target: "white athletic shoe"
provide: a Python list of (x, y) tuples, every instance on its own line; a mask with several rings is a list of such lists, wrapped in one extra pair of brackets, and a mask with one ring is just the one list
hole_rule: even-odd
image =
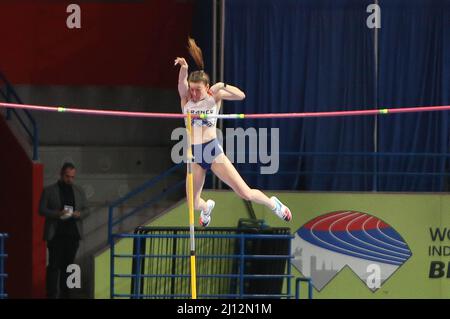
[(274, 196), (273, 195), (270, 199), (274, 201), (276, 206), (275, 207), (272, 211), (280, 218), (288, 222), (291, 221), (292, 217), (292, 215), (288, 207), (283, 204)]
[(211, 214), (213, 209), (215, 205), (215, 201), (209, 199), (206, 203), (207, 205), (207, 211), (205, 212), (202, 210), (200, 214), (200, 225), (203, 227), (207, 227), (209, 224), (211, 220)]

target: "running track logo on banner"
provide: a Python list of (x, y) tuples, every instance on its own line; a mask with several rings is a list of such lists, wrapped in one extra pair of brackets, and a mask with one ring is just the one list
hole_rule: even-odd
[(382, 286), (387, 279), (412, 256), (411, 250), (398, 232), (391, 226), (377, 218), (365, 213), (354, 211), (337, 211), (322, 215), (311, 220), (298, 229), (293, 240), (292, 251), (294, 258), (293, 264), (301, 273), (305, 277), (311, 278), (314, 288), (320, 291), (343, 269), (347, 266), (365, 283), (373, 293)]

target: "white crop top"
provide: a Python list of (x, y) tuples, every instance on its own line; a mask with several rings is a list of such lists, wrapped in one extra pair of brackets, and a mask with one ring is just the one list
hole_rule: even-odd
[[(185, 114), (189, 113), (198, 115), (199, 114), (214, 115), (218, 114), (218, 107), (215, 100), (213, 96), (208, 95), (205, 99), (195, 102), (191, 100), (188, 101), (183, 108), (183, 113)], [(216, 126), (217, 118), (209, 118), (203, 119), (197, 118), (192, 120), (192, 127), (199, 127), (203, 126), (212, 127)], [(187, 119), (185, 117), (185, 125)]]

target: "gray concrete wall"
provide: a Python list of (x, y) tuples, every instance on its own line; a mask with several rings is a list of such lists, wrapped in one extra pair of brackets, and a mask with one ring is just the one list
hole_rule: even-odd
[[(40, 145), (47, 145), (127, 146), (158, 146), (171, 145), (170, 136), (173, 129), (184, 125), (182, 119), (145, 119), (98, 116), (64, 113), (42, 112), (33, 111), (33, 115), (36, 119), (40, 129)], [(92, 86), (81, 87), (69, 86), (40, 86), (16, 85), (15, 89), (25, 104), (29, 104), (53, 106), (62, 106), (70, 108), (148, 112), (159, 112), (180, 113), (180, 104), (175, 81), (174, 90), (168, 90), (139, 87), (114, 87)]]

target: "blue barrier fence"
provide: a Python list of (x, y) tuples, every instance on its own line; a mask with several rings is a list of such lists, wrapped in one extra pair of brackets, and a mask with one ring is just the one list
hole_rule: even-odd
[[(293, 279), (291, 261), (294, 257), (291, 253), (291, 244), (292, 236), (289, 228), (268, 228), (257, 233), (253, 231), (249, 232), (239, 228), (204, 228), (196, 230), (197, 286), (197, 296), (202, 299), (211, 298), (280, 298), (291, 299), (300, 296), (298, 280), (295, 287), (295, 296), (292, 292), (291, 281)], [(134, 234), (113, 234), (113, 244), (111, 249), (110, 298), (190, 298), (190, 269), (189, 228), (180, 228), (139, 227)], [(116, 253), (114, 239), (126, 239), (133, 240), (133, 254)], [(125, 292), (122, 284), (122, 291), (116, 290), (116, 280), (129, 280), (129, 292)], [(128, 260), (126, 273), (121, 265), (122, 272), (117, 271), (117, 264)], [(312, 299), (312, 288), (309, 280), (310, 290), (308, 297)]]
[(0, 299), (6, 299), (8, 296), (6, 292), (5, 284), (7, 277), (5, 263), (6, 263), (6, 259), (8, 256), (6, 252), (5, 246), (5, 242), (8, 235), (3, 233), (0, 233)]
[(311, 278), (296, 278), (296, 299), (300, 299), (300, 294), (301, 288), (300, 286), (301, 282), (305, 282), (307, 283), (308, 293), (308, 299), (312, 299), (313, 297), (313, 289), (312, 282)]

